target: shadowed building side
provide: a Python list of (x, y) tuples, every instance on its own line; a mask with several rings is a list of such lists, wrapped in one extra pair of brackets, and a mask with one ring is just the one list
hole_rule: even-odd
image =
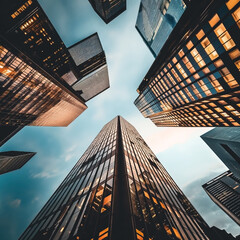
[(28, 161), (37, 153), (29, 152), (10, 151), (6, 152), (0, 152), (0, 175), (8, 172), (16, 170), (20, 168), (28, 162)]

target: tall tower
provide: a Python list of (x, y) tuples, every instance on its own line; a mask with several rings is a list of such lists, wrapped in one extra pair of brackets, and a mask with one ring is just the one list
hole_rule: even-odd
[(240, 2), (233, 0), (200, 0), (192, 0), (189, 4), (185, 11), (168, 38), (156, 59), (138, 88), (139, 95), (135, 102), (135, 104), (144, 117), (151, 119), (156, 126), (240, 126), (240, 100), (239, 96), (240, 86), (240, 52), (239, 31)]
[(136, 28), (145, 43), (155, 58), (159, 53), (162, 47), (170, 34), (186, 8), (186, 4), (181, 0), (141, 0), (136, 24)]
[(202, 135), (201, 137), (214, 152), (229, 169), (234, 175), (240, 179), (240, 128), (232, 127), (225, 128), (221, 127), (218, 127)]
[(209, 181), (202, 186), (208, 195), (212, 200), (215, 203), (227, 214), (240, 226), (240, 178), (237, 178), (231, 171), (227, 171), (213, 179)]
[(89, 1), (96, 13), (100, 16), (103, 21), (107, 24), (110, 22), (126, 10), (126, 0), (89, 0)]
[(133, 126), (119, 116), (106, 124), (43, 208), (21, 236), (20, 240), (67, 239), (96, 239), (100, 240), (107, 239), (116, 240), (169, 239), (194, 239), (201, 240), (208, 239), (204, 232), (210, 229), (159, 161)]
[(30, 160), (36, 153), (28, 152), (10, 151), (6, 152), (1, 152), (0, 155), (0, 175), (8, 172), (16, 170), (20, 168)]

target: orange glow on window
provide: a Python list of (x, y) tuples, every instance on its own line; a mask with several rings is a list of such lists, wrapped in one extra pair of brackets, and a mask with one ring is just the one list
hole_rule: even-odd
[(240, 28), (240, 7), (235, 11), (234, 11), (232, 15), (235, 20), (236, 21), (239, 28)]
[(232, 39), (230, 35), (223, 24), (220, 24), (214, 31), (220, 41), (223, 46), (224, 46), (225, 50), (229, 50), (233, 47), (235, 46), (235, 42)]
[(229, 10), (231, 10), (240, 0), (229, 0), (226, 4)]
[(98, 238), (98, 240), (102, 240), (106, 238), (108, 235), (108, 233), (105, 234)]
[(203, 30), (200, 30), (196, 35), (196, 36), (198, 39), (199, 41), (205, 34)]
[(193, 45), (192, 41), (189, 41), (186, 45), (186, 47), (190, 50), (193, 46)]
[(103, 230), (100, 232), (99, 231), (99, 236), (100, 236), (107, 232), (108, 230), (108, 226), (107, 228)]
[(218, 15), (219, 14), (215, 14), (213, 18), (209, 21), (209, 23), (211, 27), (215, 26), (217, 22), (218, 23), (220, 20), (220, 19)]
[(178, 239), (182, 239), (178, 231), (178, 230), (173, 227), (172, 228), (174, 232), (174, 233)]

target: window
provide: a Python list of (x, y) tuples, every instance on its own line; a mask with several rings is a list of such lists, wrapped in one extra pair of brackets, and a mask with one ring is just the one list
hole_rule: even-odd
[(231, 10), (240, 0), (229, 0), (226, 4), (229, 10)]
[(216, 59), (218, 56), (218, 54), (213, 46), (210, 42), (208, 38), (206, 37), (201, 43), (201, 44), (206, 52), (210, 58), (212, 60)]
[(240, 7), (235, 11), (234, 11), (232, 15), (235, 20), (236, 21), (239, 28), (240, 28)]
[(219, 18), (218, 14), (215, 14), (213, 18), (209, 21), (209, 23), (211, 27), (215, 26), (218, 21), (219, 23), (220, 18)]
[(218, 38), (221, 43), (225, 49), (226, 50), (228, 51), (229, 50), (235, 46), (235, 44), (230, 35), (223, 24), (220, 24), (214, 31)]

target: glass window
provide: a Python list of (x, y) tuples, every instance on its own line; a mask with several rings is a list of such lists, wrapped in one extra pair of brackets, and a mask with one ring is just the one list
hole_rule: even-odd
[(240, 28), (240, 7), (235, 11), (234, 11), (232, 15), (235, 20), (236, 21), (239, 28)]
[(219, 23), (220, 18), (219, 18), (218, 14), (215, 14), (213, 18), (209, 21), (209, 23), (211, 27), (215, 26), (218, 21)]
[(214, 31), (220, 41), (223, 46), (224, 46), (225, 50), (230, 50), (233, 46), (234, 48), (235, 44), (230, 35), (223, 24), (220, 24)]
[(229, 10), (231, 10), (240, 0), (229, 0), (226, 4)]

